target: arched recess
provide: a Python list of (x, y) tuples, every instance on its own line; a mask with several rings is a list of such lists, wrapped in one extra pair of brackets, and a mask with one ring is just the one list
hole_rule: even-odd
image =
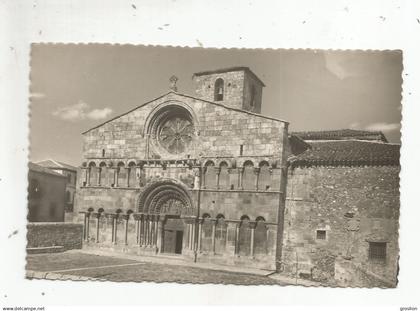
[(95, 162), (90, 162), (89, 165), (89, 179), (88, 183), (90, 186), (94, 186), (97, 185), (97, 168)]
[(148, 185), (140, 195), (138, 202), (138, 211), (142, 213), (151, 214), (182, 215), (185, 216), (194, 216), (195, 212), (194, 205), (187, 188), (178, 181), (171, 179), (161, 179), (163, 180), (156, 181)]
[(216, 224), (215, 241), (215, 253), (218, 254), (223, 254), (225, 251), (226, 247), (227, 223), (225, 222), (225, 218), (223, 214), (218, 214), (216, 218), (217, 222)]
[(119, 162), (117, 165), (117, 187), (124, 187), (126, 186), (127, 178), (127, 169), (126, 171), (124, 162)]
[(99, 173), (98, 171), (99, 177), (98, 184), (103, 186), (107, 184), (106, 175), (107, 177), (107, 166), (105, 162), (101, 162), (99, 166)]
[(215, 189), (216, 187), (216, 178), (215, 165), (213, 161), (210, 160), (205, 163), (204, 186), (207, 189)]
[(228, 163), (224, 161), (223, 160), (220, 164), (219, 183), (219, 189), (229, 189), (230, 187), (230, 178), (229, 174)]
[(255, 236), (254, 239), (254, 251), (255, 255), (266, 255), (267, 253), (267, 229), (268, 229), (265, 223), (265, 219), (260, 216), (256, 218)]
[(201, 242), (201, 250), (204, 252), (208, 252), (212, 251), (212, 236), (213, 224), (212, 222), (209, 214), (206, 213), (202, 215), (203, 221), (202, 225)]
[(267, 161), (263, 161), (259, 163), (259, 168), (260, 168), (259, 172), (258, 185), (258, 190), (266, 191), (271, 189), (271, 179), (270, 166), (268, 162)]
[(248, 256), (250, 255), (250, 251), (251, 231), (249, 221), (250, 221), (249, 216), (245, 215), (241, 217), (241, 219), (239, 231), (239, 255), (244, 256)]
[(255, 179), (256, 177), (254, 171), (254, 165), (252, 161), (249, 160), (245, 162), (243, 166), (243, 179), (242, 183), (244, 191), (245, 190), (255, 190)]
[(136, 163), (133, 161), (131, 161), (128, 165), (128, 186), (131, 187), (135, 187), (137, 186), (136, 181)]

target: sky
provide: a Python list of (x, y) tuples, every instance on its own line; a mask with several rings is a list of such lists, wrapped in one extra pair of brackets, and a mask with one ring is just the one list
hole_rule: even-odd
[(78, 166), (82, 164), (82, 132), (164, 94), (169, 91), (169, 79), (173, 74), (178, 77), (178, 93), (194, 95), (192, 75), (197, 72), (235, 66), (248, 66), (265, 84), (261, 113), (290, 122), (289, 131), (345, 129), (381, 130), (391, 143), (400, 143), (402, 64), (402, 53), (398, 51), (336, 51), (308, 50), (215, 49), (93, 44), (86, 45), (66, 44), (35, 44), (31, 50), (30, 123), (30, 160), (35, 162), (49, 158)]

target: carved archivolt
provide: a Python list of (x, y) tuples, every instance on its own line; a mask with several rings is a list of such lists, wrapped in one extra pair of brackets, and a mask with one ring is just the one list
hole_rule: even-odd
[(147, 186), (140, 196), (138, 203), (138, 211), (142, 213), (153, 214), (184, 215), (194, 216), (194, 210), (192, 201), (187, 189), (177, 181), (170, 179), (162, 179), (164, 180), (157, 181)]

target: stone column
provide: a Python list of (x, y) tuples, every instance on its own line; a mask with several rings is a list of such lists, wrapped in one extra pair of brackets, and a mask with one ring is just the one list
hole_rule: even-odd
[(136, 240), (136, 244), (139, 245), (140, 243), (140, 214), (136, 213), (133, 214), (133, 219), (135, 220), (135, 224)]
[(199, 168), (195, 168), (193, 169), (194, 175), (194, 190), (198, 190), (200, 187), (200, 170)]
[(126, 181), (126, 186), (127, 188), (130, 187), (130, 174), (131, 168), (129, 167), (124, 168), (126, 169), (126, 176), (127, 174)]
[(102, 167), (99, 166), (97, 169), (97, 185), (100, 186), (101, 184), (101, 177)]
[(154, 246), (157, 247), (158, 241), (159, 225), (159, 215), (155, 215), (154, 223), (154, 227), (155, 231), (154, 234)]
[(131, 215), (126, 214), (124, 215), (122, 215), (122, 217), (125, 221), (125, 227), (124, 244), (127, 245), (128, 245), (128, 224), (130, 216)]
[(196, 233), (196, 229), (195, 231), (196, 222), (194, 218), (192, 225), (192, 249), (196, 251), (196, 238), (197, 240)]
[(255, 179), (255, 190), (259, 191), (258, 190), (258, 186), (260, 173), (260, 168), (258, 167), (256, 168), (254, 168), (254, 172), (256, 176)]
[(153, 246), (154, 232), (154, 226), (153, 217), (155, 216), (151, 215), (153, 216), (149, 217), (149, 246), (151, 247)]
[(220, 167), (215, 167), (214, 170), (215, 170), (216, 178), (216, 189), (219, 189), (219, 184), (220, 172), (220, 170), (221, 172)]
[(119, 215), (117, 214), (115, 214), (114, 221), (114, 244), (117, 244), (117, 237), (118, 221)]
[(254, 258), (254, 250), (255, 238), (255, 234), (256, 222), (255, 221), (251, 221), (250, 220), (249, 225), (251, 229), (250, 246), (250, 257)]
[(87, 234), (86, 229), (86, 218), (87, 218), (86, 216), (87, 212), (79, 212), (79, 214), (83, 214), (83, 240), (86, 241)]
[(112, 220), (111, 235), (111, 243), (114, 244), (115, 244), (115, 218), (116, 214), (108, 213), (104, 215), (108, 218), (106, 219), (110, 219)]
[(242, 167), (238, 168), (238, 188), (239, 190), (243, 190), (243, 177), (244, 169), (245, 168)]
[(146, 248), (149, 244), (149, 215), (145, 215), (144, 220), (144, 244), (143, 244)]
[(162, 253), (163, 249), (162, 250), (163, 242), (163, 231), (164, 225), (165, 219), (166, 221), (165, 215), (160, 215), (158, 220), (157, 233), (157, 251), (158, 253)]
[(86, 185), (88, 185), (88, 168), (82, 168), (83, 171), (84, 169), (84, 180), (85, 178), (84, 183)]
[(202, 226), (204, 219), (202, 218), (198, 218), (198, 239), (197, 244), (198, 242), (197, 251), (200, 252), (201, 252), (202, 233)]
[(86, 241), (89, 241), (90, 235), (90, 218), (91, 214), (92, 213), (88, 212), (86, 214)]
[(95, 213), (93, 213), (93, 215), (96, 219), (96, 243), (99, 243), (99, 229), (101, 213), (97, 212)]
[(236, 224), (235, 239), (235, 255), (238, 256), (239, 254), (239, 238), (240, 228), (241, 222), (237, 222)]
[(91, 167), (88, 167), (87, 172), (87, 186), (90, 186), (90, 181), (91, 171)]
[(118, 169), (119, 171), (118, 167), (114, 167), (114, 187), (118, 187)]
[(201, 176), (202, 180), (201, 187), (202, 189), (206, 189), (206, 177), (207, 167), (203, 167), (202, 170), (202, 174)]
[(215, 254), (215, 239), (216, 229), (217, 219), (213, 219), (211, 220), (212, 222), (212, 253)]
[(188, 224), (189, 228), (189, 249), (191, 250), (193, 249), (193, 245), (192, 240), (193, 234), (192, 223), (190, 223)]

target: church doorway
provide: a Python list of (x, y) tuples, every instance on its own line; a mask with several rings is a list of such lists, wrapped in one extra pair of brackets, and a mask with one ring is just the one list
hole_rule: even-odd
[(182, 246), (184, 226), (183, 221), (177, 217), (168, 218), (165, 224), (163, 232), (163, 253), (182, 254)]

